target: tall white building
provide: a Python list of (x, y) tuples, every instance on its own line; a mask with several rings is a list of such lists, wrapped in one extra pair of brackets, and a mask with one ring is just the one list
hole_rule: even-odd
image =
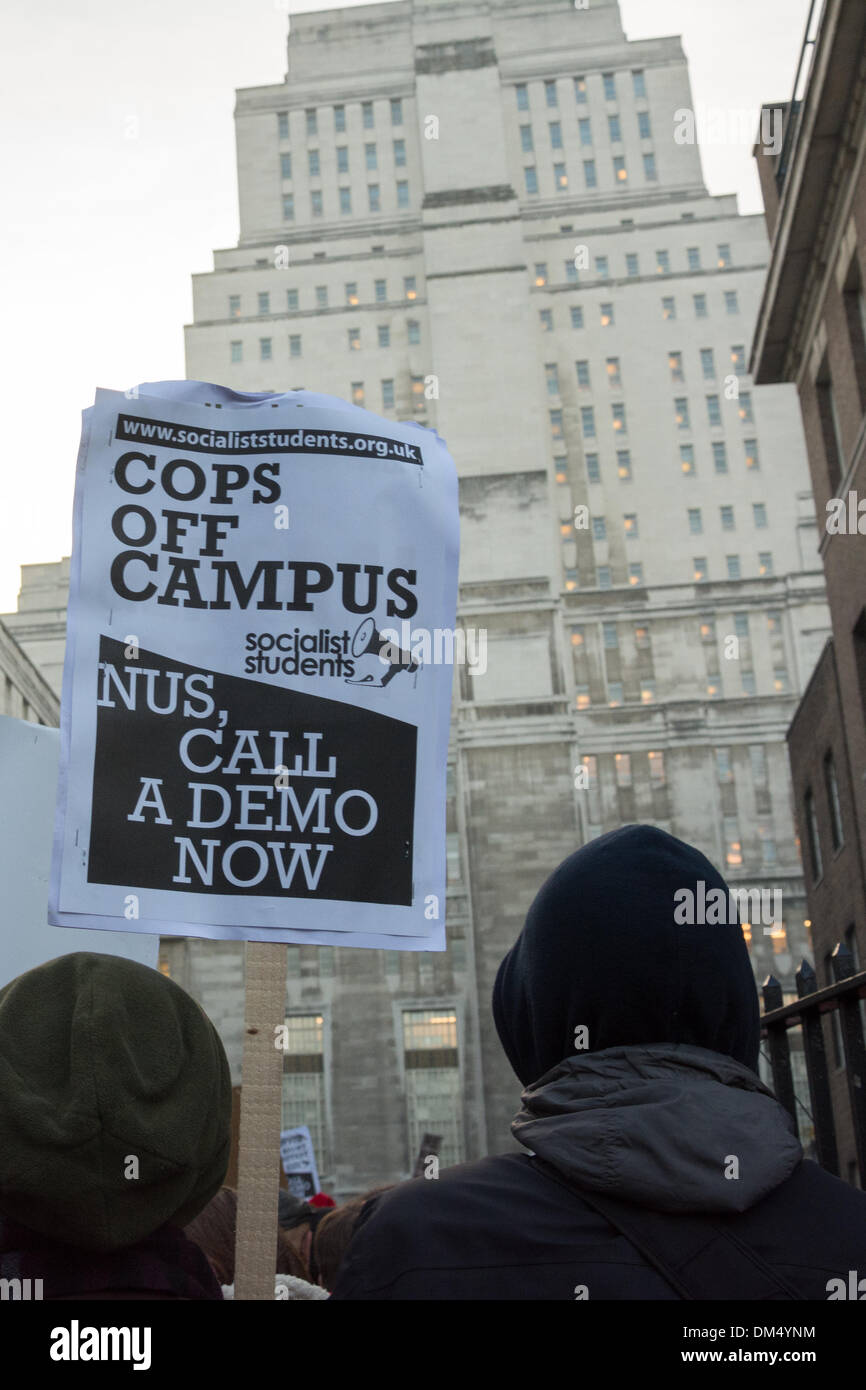
[[(735, 198), (707, 196), (697, 146), (674, 138), (692, 104), (686, 63), (678, 38), (625, 41), (616, 0), (594, 0), (585, 11), (544, 0), (402, 0), (292, 17), (286, 82), (238, 91), (236, 114), (241, 233), (237, 247), (215, 252), (213, 272), (194, 277), (194, 322), (187, 327), (187, 375), (248, 391), (312, 388), (437, 428), (459, 467), (461, 502), (460, 620), (488, 634), (487, 672), (456, 674), (448, 822), (448, 951), (443, 957), (291, 947), (288, 1011), (296, 1044), (286, 1063), (285, 1121), (311, 1123), (326, 1182), (345, 1194), (406, 1174), (423, 1131), (443, 1133), (446, 1162), (505, 1147), (519, 1089), (497, 1043), (488, 1007), (494, 974), (542, 880), (579, 843), (621, 823), (650, 820), (698, 846), (738, 884), (783, 891), (784, 922), (746, 928), (757, 976), (774, 971), (788, 985), (808, 944), (800, 860), (791, 814), (785, 731), (829, 629), (795, 389), (752, 386), (746, 370), (769, 249), (762, 216), (738, 217)], [(220, 1019), (233, 1057), (239, 1056), (241, 952), (228, 944), (166, 942), (167, 966)]]

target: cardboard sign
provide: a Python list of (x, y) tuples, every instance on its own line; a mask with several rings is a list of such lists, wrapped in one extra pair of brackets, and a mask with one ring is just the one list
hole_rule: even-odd
[(332, 398), (299, 391), (283, 396), (246, 396), (201, 383), (158, 383), (126, 393), (100, 390), (85, 416), (76, 485), (67, 649), (62, 701), (62, 759), (50, 912), (52, 923), (172, 935), (430, 950), (444, 948), (445, 870), (445, 779), (453, 669), (435, 635), (455, 630), (458, 544), (457, 484), (453, 462), (434, 431), (382, 419)]
[(280, 1155), (283, 1169), (286, 1174), (289, 1192), (300, 1199), (306, 1201), (320, 1191), (320, 1185), (314, 1150), (308, 1126), (299, 1126), (281, 1131), (280, 1138)]

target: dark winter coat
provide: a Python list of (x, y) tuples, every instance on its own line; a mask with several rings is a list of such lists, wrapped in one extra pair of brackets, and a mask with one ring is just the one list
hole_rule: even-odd
[[(677, 1218), (696, 1213), (705, 1222), (708, 1243), (726, 1228), (753, 1249), (796, 1297), (825, 1301), (829, 1282), (866, 1269), (866, 1195), (804, 1160), (792, 1120), (756, 1076), (759, 1030), (756, 989), (740, 924), (686, 925), (673, 910), (680, 889), (727, 888), (717, 871), (694, 849), (652, 827), (633, 826), (591, 842), (563, 863), (537, 895), (519, 939), (500, 966), (493, 1001), (495, 1023), (510, 1061), (526, 1087), (511, 1131), (525, 1149), (444, 1170), (436, 1180), (421, 1178), (395, 1187), (365, 1207), (333, 1295), (334, 1299), (676, 1299), (679, 1294), (629, 1240), (581, 1196), (581, 1189)], [(727, 1273), (720, 1241), (718, 1297), (741, 1297), (735, 1262)]]

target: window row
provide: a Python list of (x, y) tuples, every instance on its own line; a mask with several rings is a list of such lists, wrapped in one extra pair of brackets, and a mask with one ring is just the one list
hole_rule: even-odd
[[(736, 529), (734, 505), (722, 505), (719, 509), (721, 529), (727, 531), (732, 531)], [(762, 503), (752, 503), (752, 513), (753, 523), (756, 529), (765, 529), (768, 525), (768, 521), (766, 505)], [(690, 534), (701, 534), (703, 530), (702, 508), (689, 508), (687, 514)]]
[[(689, 398), (674, 398), (674, 421), (678, 429), (687, 431), (692, 430)], [(705, 396), (708, 424), (712, 427), (721, 427), (723, 423), (721, 399), (718, 394), (712, 393)], [(753, 423), (754, 419), (751, 392), (743, 391), (733, 398), (738, 416), (743, 423)]]
[[(315, 108), (306, 108), (304, 114), (306, 137), (311, 138), (319, 134), (319, 111)], [(392, 126), (402, 126), (404, 121), (403, 98), (390, 98), (390, 120)], [(373, 129), (375, 125), (375, 116), (374, 101), (368, 100), (360, 103), (361, 107), (362, 125), (364, 129)], [(344, 133), (347, 129), (345, 104), (333, 106), (333, 126), (335, 133)], [(289, 138), (289, 112), (277, 112), (278, 138), (284, 140)]]
[[(377, 147), (375, 143), (365, 143), (364, 148), (364, 162), (366, 171), (377, 171), (379, 167)], [(317, 148), (307, 151), (308, 175), (313, 178), (321, 176), (320, 152)], [(406, 158), (405, 139), (393, 140), (393, 159), (395, 167), (406, 167)], [(336, 150), (337, 158), (337, 173), (342, 174), (349, 174), (349, 147), (340, 145)], [(292, 154), (284, 151), (280, 156), (280, 176), (283, 181), (292, 181)]]
[[(601, 76), (603, 96), (606, 101), (617, 101), (617, 75), (621, 80), (625, 78), (625, 73), (605, 72)], [(544, 79), (543, 85), (545, 105), (549, 108), (556, 108), (559, 104), (558, 78)], [(644, 69), (631, 70), (632, 93), (637, 100), (645, 100), (647, 95)], [(577, 104), (586, 104), (588, 99), (586, 75), (576, 75), (571, 78), (573, 96)], [(529, 110), (529, 83), (516, 83), (515, 87), (517, 110)]]
[[(608, 138), (612, 144), (622, 143), (622, 123), (619, 113), (612, 113), (607, 116)], [(562, 125), (560, 120), (548, 122), (548, 139), (552, 150), (564, 149)], [(590, 147), (594, 144), (590, 118), (585, 117), (578, 120), (578, 139), (580, 145)], [(535, 149), (533, 128), (531, 124), (520, 124), (521, 153), (533, 153)], [(638, 111), (637, 116), (638, 137), (643, 140), (652, 139), (650, 116), (648, 111)]]
[[(598, 188), (598, 170), (595, 158), (582, 161), (583, 171), (583, 187), (588, 190)], [(553, 165), (553, 183), (557, 191), (564, 192), (569, 189), (569, 180), (566, 163), (556, 161)], [(524, 185), (527, 196), (539, 194), (538, 172), (537, 166), (524, 166)], [(648, 182), (654, 182), (658, 178), (654, 153), (649, 152), (642, 155), (643, 178)], [(624, 156), (614, 156), (612, 162), (615, 183), (619, 185), (627, 183), (629, 175)]]
[[(726, 570), (724, 578), (728, 580), (740, 580), (743, 576), (740, 555), (733, 554), (725, 556)], [(709, 582), (709, 577), (706, 557), (694, 557), (692, 563), (692, 579), (696, 582)], [(757, 572), (759, 576), (770, 577), (774, 574), (772, 553), (768, 552), (759, 552), (757, 558)]]
[[(611, 261), (608, 254), (597, 254), (593, 259), (594, 278), (605, 280), (618, 277), (611, 270)], [(625, 278), (639, 278), (641, 274), (640, 255), (636, 252), (625, 254), (624, 260)], [(679, 273), (671, 269), (669, 251), (659, 249), (655, 254), (654, 274)], [(548, 263), (534, 263), (534, 281), (537, 287), (549, 283)], [(732, 266), (731, 250), (729, 244), (720, 244), (717, 249), (717, 264), (719, 268)], [(565, 261), (565, 279), (571, 283), (580, 282), (580, 271), (573, 257)], [(687, 248), (688, 267), (691, 271), (701, 269), (700, 248)], [(706, 295), (698, 295), (695, 300), (706, 299)]]
[[(411, 375), (409, 379), (410, 387), (412, 408), (420, 412), (426, 412), (425, 380), (424, 376)], [(381, 399), (383, 408), (393, 408), (395, 404), (395, 385), (393, 379), (382, 379), (381, 384)], [(349, 398), (354, 405), (365, 406), (366, 402), (366, 392), (365, 383), (356, 381), (350, 384)]]
[[(367, 185), (368, 212), (374, 213), (382, 211), (382, 195), (381, 186), (377, 183)], [(410, 205), (409, 185), (407, 180), (397, 180), (395, 185), (396, 197), (396, 205), (398, 209), (407, 209)], [(351, 187), (340, 187), (338, 191), (339, 203), (339, 212), (341, 216), (352, 215), (353, 211)], [(319, 217), (324, 215), (323, 191), (314, 189), (310, 193), (310, 216)], [(296, 202), (294, 194), (282, 194), (282, 221), (294, 221)]]
[[(256, 315), (262, 316), (281, 311), (273, 306), (271, 291), (258, 291), (256, 299)], [(373, 283), (373, 303), (389, 303), (387, 279), (376, 279)], [(357, 282), (345, 282), (344, 287), (344, 303), (348, 306), (357, 306), (361, 304)], [(403, 276), (403, 299), (411, 301), (418, 297), (417, 276)], [(242, 298), (240, 294), (233, 294), (228, 296), (228, 318), (237, 319), (242, 318)], [(285, 313), (300, 312), (300, 291), (296, 288), (288, 288)], [(329, 291), (327, 286), (316, 286), (314, 290), (316, 308), (329, 308)]]
[[(619, 357), (612, 356), (605, 359), (604, 376), (610, 388), (622, 387), (622, 375)], [(556, 396), (560, 395), (560, 382), (559, 367), (557, 363), (544, 363), (544, 371), (548, 395)], [(589, 360), (583, 359), (575, 362), (577, 385), (582, 390), (592, 390)], [(685, 380), (681, 351), (667, 354), (672, 380), (679, 382)], [(700, 349), (703, 374), (706, 379), (715, 379), (716, 369), (713, 349)], [(706, 395), (709, 424), (721, 424), (721, 409), (720, 398), (716, 395)], [(743, 391), (735, 399), (740, 403), (742, 420), (747, 421), (751, 419), (751, 394)], [(744, 365), (744, 347), (736, 346), (731, 348), (731, 362), (736, 367)], [(680, 427), (689, 427), (683, 423), (677, 410), (677, 422)], [(688, 401), (686, 400), (684, 419), (688, 419)]]
[[(634, 479), (631, 452), (627, 449), (617, 449), (616, 454), (616, 467), (618, 479), (622, 482), (630, 482)], [(724, 441), (712, 441), (711, 448), (715, 473), (725, 475), (729, 473), (727, 446)], [(586, 452), (584, 458), (587, 480), (591, 484), (600, 484), (602, 480), (600, 457), (596, 452)], [(687, 478), (696, 476), (695, 452), (693, 445), (680, 445), (680, 469)], [(752, 472), (760, 471), (758, 448), (756, 439), (743, 440), (745, 467)], [(568, 458), (560, 455), (554, 458), (555, 478), (558, 484), (568, 483)], [(555, 441), (562, 441), (562, 419), (552, 418), (551, 423), (552, 435)], [(561, 416), (562, 412), (552, 411), (552, 417)], [(752, 504), (756, 507), (761, 507), (765, 504)], [(756, 525), (766, 524), (755, 520)]]
[[(569, 310), (571, 328), (579, 330), (587, 326), (583, 305), (570, 305)], [(701, 319), (710, 317), (706, 293), (693, 296), (694, 317)], [(599, 320), (602, 326), (611, 326), (614, 322), (614, 306), (612, 302), (604, 302), (599, 305)], [(661, 302), (662, 318), (667, 321), (677, 320), (676, 303), (674, 297), (664, 297)], [(725, 291), (724, 296), (725, 312), (730, 315), (739, 313), (738, 291)], [(549, 308), (539, 310), (540, 324), (543, 332), (554, 332), (554, 310)], [(539, 263), (535, 268), (534, 285), (540, 288), (550, 283), (547, 277), (547, 265)], [(577, 274), (571, 261), (566, 261), (566, 281), (577, 282)], [(746, 361), (743, 357), (743, 371)]]

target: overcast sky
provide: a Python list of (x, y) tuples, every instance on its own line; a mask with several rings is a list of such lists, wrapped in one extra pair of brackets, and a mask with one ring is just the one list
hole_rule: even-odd
[[(233, 116), (234, 88), (277, 83), (285, 77), (286, 13), (335, 8), (302, 0), (11, 0), (4, 0), (0, 58), (3, 144), (0, 160), (5, 207), (3, 369), (6, 399), (0, 481), (0, 613), (16, 608), (20, 564), (56, 560), (70, 550), (72, 487), (82, 408), (91, 403), (96, 386), (124, 389), (138, 381), (184, 377), (182, 325), (191, 319), (190, 274), (212, 269), (211, 251), (237, 242)], [(696, 106), (752, 109), (756, 129), (759, 104), (789, 98), (809, 0), (620, 0), (624, 26), (630, 38), (682, 34)], [(703, 151), (704, 174), (711, 194), (737, 193), (743, 213), (762, 207), (748, 143), (708, 146)]]

